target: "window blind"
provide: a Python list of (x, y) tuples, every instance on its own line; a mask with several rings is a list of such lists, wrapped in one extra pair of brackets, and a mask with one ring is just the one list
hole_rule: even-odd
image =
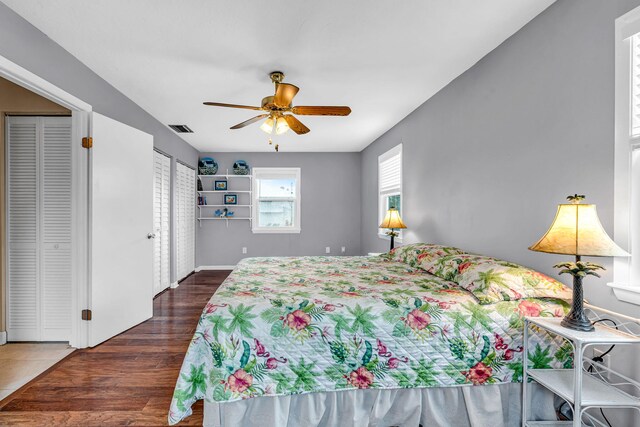
[(388, 156), (380, 156), (379, 161), (379, 193), (382, 195), (397, 192), (401, 189), (402, 183), (402, 153), (401, 148), (398, 150), (394, 149)]

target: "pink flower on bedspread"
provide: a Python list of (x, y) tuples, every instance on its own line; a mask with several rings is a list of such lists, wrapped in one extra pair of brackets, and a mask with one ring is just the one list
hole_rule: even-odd
[(387, 365), (389, 369), (395, 369), (399, 366), (400, 362), (404, 363), (408, 363), (408, 359), (406, 356), (399, 359), (395, 357), (392, 357), (387, 360)]
[(428, 314), (418, 309), (413, 309), (407, 316), (405, 321), (408, 326), (412, 329), (417, 330), (421, 330), (427, 327), (431, 322), (431, 316)]
[(477, 364), (470, 368), (468, 372), (461, 372), (465, 377), (475, 385), (483, 384), (491, 377), (492, 373), (492, 368), (488, 366), (481, 362), (477, 363)]
[(468, 261), (463, 263), (458, 266), (458, 271), (460, 274), (464, 272), (467, 268), (469, 268), (472, 264), (472, 263)]
[(270, 357), (266, 362), (266, 367), (271, 370), (276, 369), (278, 365), (278, 363), (286, 363), (288, 359), (284, 358), (280, 358), (280, 359), (274, 357)]
[(518, 310), (521, 315), (524, 316), (536, 317), (540, 315), (541, 307), (537, 304), (533, 302), (524, 300), (518, 304)]
[(360, 293), (358, 292), (348, 291), (344, 291), (340, 293), (342, 294), (340, 295), (351, 297), (359, 297), (360, 295)]
[(373, 382), (374, 377), (372, 373), (367, 370), (363, 365), (356, 370), (351, 373), (348, 380), (350, 384), (358, 388), (363, 389), (368, 388)]
[(229, 377), (227, 380), (227, 388), (233, 392), (241, 393), (248, 389), (252, 385), (253, 381), (253, 377), (242, 369), (239, 369), (231, 375)]
[(325, 304), (323, 308), (324, 310), (328, 312), (332, 312), (335, 311), (335, 305), (331, 304)]
[(257, 295), (253, 292), (249, 291), (240, 291), (235, 293), (235, 296), (242, 296), (253, 297)]
[(291, 313), (286, 316), (286, 322), (288, 326), (292, 329), (297, 330), (301, 330), (307, 327), (311, 322), (311, 316), (303, 311), (298, 309)]

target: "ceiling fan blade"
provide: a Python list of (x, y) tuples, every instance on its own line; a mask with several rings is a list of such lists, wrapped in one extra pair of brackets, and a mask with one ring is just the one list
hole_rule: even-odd
[(286, 121), (290, 128), (291, 129), (297, 134), (305, 134), (311, 131), (310, 130), (309, 128), (308, 128), (301, 122), (295, 117), (291, 115), (286, 115), (282, 116), (284, 117)]
[(293, 99), (299, 90), (297, 86), (291, 84), (285, 83), (276, 84), (276, 91), (274, 97), (273, 103), (278, 107), (283, 108), (289, 107)]
[(254, 117), (238, 124), (231, 127), (230, 129), (239, 129), (249, 125), (269, 116), (269, 114), (263, 114)]
[(263, 108), (259, 107), (240, 105), (235, 104), (231, 104), (212, 102), (205, 102), (202, 104), (209, 106), (215, 106), (224, 107), (237, 108), (255, 110), (263, 110)]
[(347, 116), (351, 113), (351, 109), (347, 106), (296, 106), (291, 109), (292, 113), (300, 115), (319, 115), (342, 116)]

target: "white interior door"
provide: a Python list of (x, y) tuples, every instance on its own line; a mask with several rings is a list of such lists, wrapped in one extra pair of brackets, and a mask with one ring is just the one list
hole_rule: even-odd
[(176, 172), (176, 186), (175, 190), (176, 208), (176, 247), (177, 269), (177, 279), (181, 280), (195, 270), (195, 223), (196, 185), (195, 170), (181, 163), (177, 163)]
[(154, 244), (154, 295), (158, 294), (170, 286), (170, 226), (170, 172), (171, 158), (159, 152), (154, 151), (154, 231), (155, 235)]
[(92, 121), (93, 135), (93, 146), (91, 153), (91, 274), (90, 306), (93, 318), (89, 323), (89, 345), (94, 346), (153, 316), (153, 241), (147, 237), (153, 230), (153, 136), (99, 114), (93, 113)]

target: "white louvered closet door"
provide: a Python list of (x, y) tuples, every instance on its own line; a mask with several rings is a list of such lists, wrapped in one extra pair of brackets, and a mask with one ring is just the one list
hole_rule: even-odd
[(41, 148), (41, 193), (40, 200), (42, 208), (41, 221), (42, 227), (41, 240), (41, 295), (42, 299), (41, 316), (41, 341), (69, 341), (71, 330), (71, 305), (72, 291), (71, 244), (72, 206), (71, 117), (58, 118), (46, 117), (41, 119), (43, 136)]
[(195, 176), (195, 170), (180, 163), (177, 163), (176, 172), (176, 186), (175, 191), (176, 197), (176, 247), (177, 269), (177, 280), (181, 280), (189, 274), (195, 269)]
[(9, 154), (8, 158), (9, 182), (9, 269), (8, 292), (8, 340), (13, 341), (68, 341), (71, 333), (71, 262), (72, 184), (71, 153), (71, 117), (8, 117), (7, 121)]
[(40, 312), (38, 254), (38, 178), (37, 173), (38, 169), (37, 156), (39, 132), (37, 119), (28, 117), (6, 117), (8, 152), (7, 160), (8, 170), (8, 285), (7, 291), (8, 301), (7, 329), (9, 341), (39, 341)]
[(154, 240), (154, 295), (157, 294), (170, 286), (170, 218), (170, 170), (171, 162), (169, 157), (154, 150), (154, 232), (156, 236)]

